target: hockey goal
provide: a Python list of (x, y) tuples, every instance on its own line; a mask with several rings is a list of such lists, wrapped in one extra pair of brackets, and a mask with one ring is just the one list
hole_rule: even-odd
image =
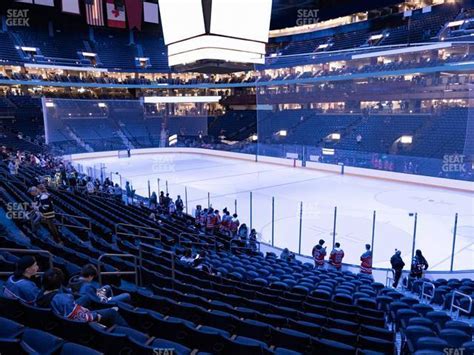
[(130, 158), (131, 156), (130, 150), (118, 150), (118, 158)]

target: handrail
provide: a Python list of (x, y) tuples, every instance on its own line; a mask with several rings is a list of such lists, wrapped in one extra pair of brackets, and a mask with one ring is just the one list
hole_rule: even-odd
[[(213, 241), (213, 243), (204, 242), (198, 241), (191, 241), (187, 240), (183, 243), (194, 245), (206, 246), (210, 246), (214, 247), (214, 250), (217, 250), (217, 241), (215, 237), (211, 236), (206, 236), (206, 238), (211, 238)], [(178, 246), (182, 246), (182, 238), (187, 236), (195, 239), (200, 240), (199, 236), (200, 235), (191, 233), (185, 232), (183, 232), (179, 234), (178, 239)]]
[[(37, 254), (42, 255), (40, 254), (46, 255), (48, 256), (49, 268), (51, 269), (53, 268), (53, 264), (52, 257), (53, 259), (53, 254), (47, 250), (28, 249), (8, 248), (0, 248), (0, 252), (1, 251), (24, 254)], [(0, 275), (10, 275), (13, 273), (11, 272), (0, 272)], [(43, 273), (39, 273), (37, 274), (41, 274)]]
[(122, 223), (119, 223), (115, 224), (115, 233), (116, 235), (123, 234), (133, 234), (134, 236), (134, 233), (124, 232), (119, 232), (118, 230), (120, 226), (125, 227), (130, 227), (138, 229), (148, 230), (156, 232), (160, 235), (160, 239), (162, 234), (162, 233), (160, 229), (152, 227), (136, 225), (132, 224)]
[[(233, 246), (232, 243), (237, 241), (241, 241), (238, 237), (234, 237), (229, 241), (230, 251), (232, 252), (233, 249), (241, 249), (252, 250), (253, 252), (253, 249), (248, 246), (251, 243), (246, 243), (247, 246), (242, 247), (240, 246)], [(260, 252), (260, 247), (261, 243), (258, 241), (253, 242), (255, 243), (257, 247), (257, 251)]]
[[(129, 254), (120, 254), (106, 253), (101, 255), (100, 255), (98, 259), (97, 258), (98, 272), (98, 280), (100, 285), (102, 285), (102, 275), (135, 275), (135, 283), (138, 287), (138, 265), (137, 258), (135, 255)], [(105, 272), (101, 272), (102, 259), (106, 258), (107, 257), (132, 258), (134, 261), (134, 267), (135, 271), (117, 271)]]
[[(392, 287), (393, 282), (394, 278), (394, 270), (392, 269), (387, 269), (386, 274), (386, 279), (385, 286), (388, 287)], [(389, 275), (390, 273), (392, 276), (391, 278)]]
[[(450, 312), (451, 317), (453, 313), (453, 308), (458, 310), (458, 312), (464, 312), (468, 314), (468, 315), (471, 313), (473, 301), (472, 296), (466, 294), (455, 290), (453, 293), (451, 301)], [(469, 305), (467, 309), (463, 308), (462, 307), (455, 304), (455, 300), (457, 294), (468, 299), (469, 303)]]
[[(88, 230), (92, 230), (92, 223), (90, 219), (90, 218), (85, 217), (81, 216), (67, 214), (61, 213), (55, 213), (55, 215), (60, 217), (60, 221), (59, 225), (62, 226), (70, 228), (83, 229)], [(84, 226), (70, 224), (66, 224), (64, 223), (64, 219), (65, 217), (69, 217), (84, 221), (85, 220), (88, 225), (88, 227)]]
[[(421, 293), (420, 297), (420, 301), (422, 302), (425, 300), (429, 303), (428, 301), (432, 299), (434, 296), (435, 291), (436, 287), (433, 283), (425, 281), (424, 281), (422, 285)], [(432, 293), (428, 293), (424, 291), (426, 287), (430, 287), (432, 291)]]
[(139, 261), (140, 271), (142, 270), (143, 264), (143, 247), (144, 247), (162, 252), (163, 252), (170, 255), (171, 257), (171, 262), (172, 282), (172, 287), (174, 290), (175, 272), (175, 255), (173, 252), (165, 250), (161, 248), (148, 244), (139, 242)]

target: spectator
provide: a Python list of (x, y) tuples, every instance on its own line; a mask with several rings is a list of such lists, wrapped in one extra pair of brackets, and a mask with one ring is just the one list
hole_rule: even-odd
[(253, 253), (257, 251), (257, 233), (255, 229), (251, 229), (251, 231), (249, 237), (249, 247)]
[(295, 259), (295, 255), (291, 252), (290, 252), (288, 248), (285, 248), (280, 255), (280, 259), (289, 262)]
[(324, 269), (324, 265), (325, 261), (324, 260), (326, 253), (326, 248), (324, 248), (319, 244), (318, 244), (313, 248), (312, 253), (315, 264), (315, 268), (320, 269)]
[(238, 238), (246, 244), (247, 243), (248, 235), (248, 228), (246, 224), (244, 223), (239, 227), (238, 232)]
[(44, 185), (38, 185), (37, 193), (38, 191), (37, 199), (40, 213), (48, 229), (56, 242), (62, 244), (62, 240), (59, 233), (55, 223), (55, 216), (54, 205), (50, 195), (47, 191)]
[(14, 175), (13, 176), (17, 175), (17, 166), (14, 161), (15, 160), (11, 159), (8, 164), (8, 168), (10, 175)]
[(238, 229), (240, 225), (240, 220), (239, 222), (238, 216), (235, 212), (230, 222), (230, 230), (233, 236), (235, 236), (237, 233)]
[[(55, 295), (60, 292), (68, 292), (69, 290), (63, 288), (64, 280), (64, 276), (61, 270), (57, 268), (54, 268), (45, 272), (42, 278), (42, 289), (37, 298), (35, 303), (37, 307), (46, 308), (51, 308), (51, 302)], [(88, 296), (83, 296), (75, 302), (81, 305), (87, 304), (90, 300)]]
[[(108, 325), (128, 326), (127, 322), (120, 316), (116, 308), (111, 308), (92, 311), (86, 308), (84, 304), (80, 304), (75, 300), (73, 295), (62, 290), (61, 287), (64, 280), (64, 276), (61, 270), (57, 268), (46, 271), (43, 277), (43, 296), (51, 293), (54, 295), (47, 297), (49, 298), (50, 306), (53, 312), (71, 320), (83, 322), (99, 322)], [(40, 302), (43, 306), (48, 305), (48, 299), (42, 297)], [(87, 302), (87, 298), (81, 298), (81, 301)]]
[(175, 200), (176, 211), (178, 215), (178, 216), (182, 216), (184, 208), (184, 204), (182, 199), (181, 199), (180, 195), (178, 195), (176, 201)]
[(323, 247), (323, 246), (325, 242), (323, 239), (320, 239), (318, 244), (313, 248), (312, 253), (314, 260), (316, 269), (324, 269), (324, 259), (327, 253), (326, 251), (326, 247)]
[(191, 249), (186, 249), (184, 252), (183, 256), (179, 259), (181, 263), (182, 263), (187, 266), (191, 266), (194, 262), (196, 260), (192, 257), (192, 253)]
[(95, 192), (95, 188), (94, 184), (90, 178), (88, 178), (88, 181), (86, 185), (86, 190), (88, 194), (94, 194)]
[(39, 268), (37, 264), (36, 259), (32, 256), (28, 255), (20, 258), (16, 264), (16, 269), (14, 274), (9, 277), (4, 287), (3, 295), (8, 298), (16, 299), (29, 304), (33, 304), (41, 290), (36, 285), (32, 280), (37, 273)]
[(342, 265), (342, 261), (344, 257), (344, 252), (340, 247), (340, 243), (335, 243), (335, 247), (333, 249), (330, 254), (329, 261), (330, 265), (337, 271), (339, 271), (340, 270)]
[(120, 186), (116, 183), (114, 187), (113, 192), (114, 196), (117, 201), (121, 201), (122, 199), (122, 190)]
[(163, 207), (165, 211), (168, 211), (169, 209), (170, 202), (173, 200), (169, 197), (169, 193), (166, 193), (166, 196), (164, 198), (164, 205)]
[(372, 273), (372, 261), (373, 263), (372, 257), (372, 253), (370, 244), (365, 244), (366, 251), (361, 255), (360, 260), (361, 260), (360, 273), (371, 275)]
[(230, 232), (230, 226), (232, 218), (230, 215), (230, 212), (226, 209), (228, 208), (224, 208), (223, 213), (222, 219), (221, 223), (220, 228), (221, 233), (228, 235)]
[(149, 202), (149, 208), (152, 209), (156, 209), (157, 205), (157, 197), (156, 192), (153, 191), (150, 197)]
[(200, 218), (200, 216), (203, 211), (202, 212), (202, 207), (201, 205), (197, 205), (195, 210), (194, 211), (193, 215), (195, 219), (195, 222), (197, 225)]
[(392, 256), (390, 260), (394, 275), (394, 281), (392, 285), (395, 288), (397, 288), (400, 279), (402, 274), (402, 271), (405, 265), (401, 257), (401, 252), (400, 250), (396, 250), (394, 255)]
[(171, 198), (168, 204), (168, 212), (170, 215), (174, 215), (176, 212), (176, 206), (174, 202), (173, 202)]
[(75, 278), (71, 279), (70, 284), (71, 289), (77, 290), (81, 296), (88, 296), (92, 302), (93, 301), (102, 303), (117, 302), (129, 302), (131, 299), (130, 295), (126, 292), (116, 296), (112, 296), (112, 291), (110, 286), (106, 285), (100, 288), (98, 288), (93, 284), (93, 280), (98, 276), (98, 272), (95, 266), (91, 264), (87, 264), (82, 268), (80, 276)]
[(162, 209), (164, 209), (165, 203), (165, 196), (163, 191), (160, 192), (159, 200), (159, 204)]
[(206, 219), (206, 232), (210, 234), (212, 234), (216, 225), (217, 221), (213, 208), (209, 208), (208, 211)]
[(417, 249), (415, 255), (412, 260), (411, 267), (410, 277), (418, 279), (423, 277), (423, 272), (428, 269), (428, 264), (426, 260), (422, 254), (421, 250)]
[(127, 205), (130, 201), (130, 198), (133, 204), (134, 194), (135, 196), (135, 191), (130, 184), (130, 183), (128, 180), (126, 183), (126, 189)]

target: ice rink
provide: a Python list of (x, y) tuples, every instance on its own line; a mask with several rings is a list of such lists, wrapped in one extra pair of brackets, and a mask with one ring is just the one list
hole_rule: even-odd
[(320, 239), (325, 239), (329, 249), (332, 245), (335, 209), (337, 205), (336, 230), (336, 241), (340, 242), (346, 256), (343, 262), (358, 263), (366, 243), (371, 243), (374, 210), (376, 213), (375, 222), (374, 267), (388, 267), (390, 258), (396, 248), (400, 249), (405, 263), (409, 266), (413, 239), (415, 218), (409, 214), (417, 212), (416, 247), (422, 250), (432, 270), (449, 270), (450, 266), (455, 216), (458, 212), (457, 238), (455, 247), (454, 270), (474, 269), (474, 199), (471, 193), (424, 186), (330, 173), (302, 168), (296, 168), (195, 154), (149, 154), (145, 155), (135, 155), (130, 158), (106, 158), (74, 160), (82, 165), (100, 169), (100, 163), (105, 164), (107, 176), (111, 173), (115, 182), (119, 182), (119, 172), (125, 187), (125, 180), (129, 180), (140, 195), (148, 197), (148, 180), (152, 191), (157, 191), (159, 178), (160, 190), (166, 190), (166, 180), (170, 196), (174, 198), (179, 194), (185, 201), (185, 189), (187, 193), (187, 207), (190, 214), (197, 204), (207, 207), (209, 192), (211, 206), (220, 210), (227, 207), (232, 213), (236, 207), (241, 222), (250, 225), (250, 192), (252, 192), (252, 225), (261, 236), (262, 241), (272, 243), (272, 197), (274, 197), (274, 244), (298, 252), (300, 228), (300, 203), (303, 207), (301, 230), (301, 253), (309, 255), (315, 243)]

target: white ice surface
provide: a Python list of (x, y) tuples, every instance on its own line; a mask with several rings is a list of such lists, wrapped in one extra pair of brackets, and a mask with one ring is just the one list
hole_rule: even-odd
[[(433, 270), (449, 270), (452, 248), (455, 213), (459, 214), (455, 249), (454, 270), (474, 269), (474, 198), (470, 193), (418, 185), (336, 174), (302, 168), (296, 168), (195, 154), (155, 154), (151, 155), (136, 155), (129, 158), (111, 158), (89, 159), (76, 162), (99, 169), (99, 164), (104, 163), (109, 177), (110, 172), (119, 172), (123, 177), (123, 184), (129, 179), (139, 195), (148, 196), (148, 180), (152, 191), (156, 191), (159, 177), (161, 190), (165, 190), (167, 180), (170, 194), (174, 199), (178, 193), (185, 200), (185, 186), (187, 190), (188, 210), (189, 214), (197, 203), (207, 207), (209, 191), (211, 205), (221, 211), (225, 206), (233, 213), (236, 199), (240, 222), (250, 224), (250, 192), (252, 192), (252, 225), (261, 235), (262, 241), (271, 242), (272, 234), (272, 197), (275, 197), (274, 220), (274, 245), (299, 252), (300, 202), (303, 202), (301, 253), (309, 255), (314, 244), (320, 239), (325, 239), (329, 249), (332, 245), (334, 217), (334, 207), (337, 206), (336, 241), (340, 242), (346, 254), (344, 262), (357, 263), (366, 243), (371, 243), (373, 211), (376, 211), (374, 254), (374, 266), (387, 267), (395, 248), (402, 250), (402, 255), (408, 267), (412, 248), (414, 225), (414, 217), (409, 216), (410, 212), (418, 212), (416, 239), (416, 249), (421, 249)], [(114, 181), (118, 182), (118, 175), (113, 175)]]

